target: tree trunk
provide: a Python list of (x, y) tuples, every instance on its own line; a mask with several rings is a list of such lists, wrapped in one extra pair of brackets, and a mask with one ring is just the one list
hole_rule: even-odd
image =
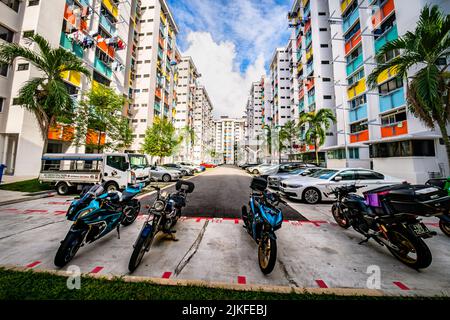
[(316, 162), (316, 163), (318, 167), (320, 163), (319, 162), (319, 156), (318, 158), (319, 153), (318, 152), (317, 141), (315, 140), (314, 144), (315, 148)]
[(450, 167), (450, 140), (447, 132), (446, 123), (444, 122), (445, 123), (438, 122), (438, 125), (440, 129), (446, 150), (447, 156), (447, 162), (449, 169)]

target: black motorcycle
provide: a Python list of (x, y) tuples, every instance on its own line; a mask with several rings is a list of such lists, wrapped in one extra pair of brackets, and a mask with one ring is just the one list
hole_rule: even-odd
[(173, 234), (176, 232), (173, 228), (177, 222), (181, 215), (182, 208), (186, 206), (187, 199), (186, 201), (187, 194), (194, 192), (195, 185), (191, 182), (181, 180), (176, 183), (176, 190), (177, 192), (166, 195), (161, 194), (161, 189), (158, 187), (151, 187), (157, 191), (156, 198), (153, 204), (149, 209), (147, 218), (134, 245), (134, 249), (130, 259), (128, 268), (130, 272), (134, 272), (140, 264), (145, 253), (149, 251), (154, 238), (157, 233), (161, 231), (166, 234)]
[(433, 195), (426, 195), (426, 191), (421, 194), (415, 194), (421, 191), (408, 184), (401, 184), (392, 186), (378, 188), (364, 193), (364, 197), (354, 193), (363, 186), (348, 185), (336, 188), (331, 192), (337, 199), (332, 208), (333, 217), (339, 226), (346, 229), (352, 227), (367, 238), (359, 243), (364, 243), (371, 239), (384, 246), (399, 260), (406, 265), (415, 269), (427, 268), (432, 262), (431, 252), (423, 240), (437, 234), (428, 229), (417, 216), (429, 214), (439, 206), (439, 200), (429, 200)]

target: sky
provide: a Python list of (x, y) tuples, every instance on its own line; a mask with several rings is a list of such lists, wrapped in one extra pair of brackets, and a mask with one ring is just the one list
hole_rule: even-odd
[(177, 37), (177, 43), (183, 56), (191, 56), (197, 68), (202, 75), (199, 82), (206, 87), (214, 107), (213, 113), (216, 118), (222, 116), (239, 117), (243, 116), (246, 103), (252, 82), (259, 81), (262, 75), (268, 74), (268, 68), (275, 49), (286, 45), (290, 35), (288, 27), (287, 14), (292, 4), (290, 0), (167, 0), (180, 31)]

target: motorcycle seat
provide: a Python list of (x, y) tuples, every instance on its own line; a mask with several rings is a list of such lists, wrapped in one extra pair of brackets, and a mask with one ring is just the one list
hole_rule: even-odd
[(120, 201), (123, 202), (125, 202), (133, 198), (136, 194), (136, 192), (130, 192), (125, 190), (122, 194)]

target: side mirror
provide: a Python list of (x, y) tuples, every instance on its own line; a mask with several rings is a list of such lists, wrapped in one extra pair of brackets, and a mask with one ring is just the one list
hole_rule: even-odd
[(342, 176), (336, 176), (333, 180), (337, 182), (338, 182), (343, 180)]
[(129, 162), (125, 162), (124, 167), (124, 171), (125, 171), (129, 169), (130, 169), (130, 163)]

